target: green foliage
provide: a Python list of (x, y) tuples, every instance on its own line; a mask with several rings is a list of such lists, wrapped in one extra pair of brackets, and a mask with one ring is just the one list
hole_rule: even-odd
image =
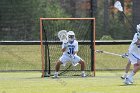
[(48, 17), (53, 18), (57, 18), (70, 17), (70, 15), (66, 14), (65, 10), (61, 7), (60, 2), (59, 0), (41, 0), (39, 5), (40, 7), (39, 6), (41, 13), (41, 17), (45, 17), (50, 18)]
[[(98, 40), (102, 39), (101, 40), (105, 38), (107, 39), (105, 40), (109, 40), (106, 38), (106, 35), (111, 37), (111, 41), (112, 39), (115, 40), (123, 40), (121, 39), (126, 40), (131, 40), (133, 35), (133, 32), (130, 25), (129, 24), (125, 19), (126, 18), (122, 19), (118, 19), (120, 18), (119, 15), (120, 14), (114, 15), (114, 18), (112, 18), (110, 16), (109, 22), (109, 26), (108, 31), (105, 32), (104, 29), (103, 20), (100, 16), (99, 18), (97, 17), (98, 19), (96, 27), (96, 39)], [(128, 17), (131, 18), (131, 16)]]
[[(70, 17), (70, 15), (68, 15), (62, 7), (61, 8), (60, 1), (58, 0), (40, 0), (42, 1), (38, 0), (40, 1), (38, 7), (39, 7), (38, 11), (37, 11), (39, 15), (38, 16), (38, 20), (40, 17), (49, 18), (62, 18), (65, 17), (63, 18)], [(57, 27), (55, 26), (59, 27), (63, 26), (67, 24), (69, 24), (69, 22), (65, 23), (62, 21), (57, 22), (53, 21), (55, 22), (49, 21), (44, 21), (44, 25), (48, 25), (46, 26), (44, 26), (45, 31), (46, 29), (53, 30), (49, 32), (52, 32), (47, 34), (48, 39), (52, 37), (49, 37), (54, 34), (56, 34), (56, 30), (55, 32), (53, 28), (50, 29), (50, 25), (52, 27)], [(36, 26), (36, 30), (37, 28), (39, 31), (39, 21), (37, 20), (35, 21), (38, 21)], [(60, 28), (58, 31), (61, 30)], [(39, 34), (38, 35), (39, 37)]]
[(59, 0), (19, 0), (3, 0), (1, 1), (0, 12), (0, 24), (2, 24), (2, 27), (0, 28), (1, 32), (0, 36), (0, 40), (38, 40), (39, 38), (39, 18), (42, 17), (70, 17), (61, 6)]
[[(112, 36), (112, 38), (116, 40), (120, 39), (123, 40), (121, 39), (127, 40), (131, 40), (132, 35), (133, 33), (132, 34), (132, 29), (129, 27), (131, 27), (127, 21), (126, 22), (125, 18), (123, 19), (115, 18), (111, 20), (110, 21), (110, 26), (108, 34)], [(116, 16), (118, 16), (117, 14)]]
[[(77, 1), (71, 0), (25, 0), (0, 0), (1, 5), (0, 6), (0, 22), (1, 26), (0, 31), (0, 40), (39, 40), (39, 18), (42, 17), (50, 18), (55, 17), (53, 18), (59, 17), (63, 18), (70, 17), (90, 17), (90, 10), (89, 10), (85, 12), (84, 8), (87, 8), (81, 5), (85, 4), (80, 0), (75, 0)], [(127, 23), (127, 21), (122, 19), (124, 22), (122, 25), (120, 21), (121, 17), (118, 15), (113, 14), (114, 18), (110, 13), (108, 18), (109, 23), (108, 30), (106, 31), (104, 30), (105, 26), (104, 24), (105, 18), (104, 20), (105, 13), (104, 4), (104, 0), (98, 0), (97, 5), (98, 9), (93, 12), (96, 12), (96, 39), (99, 40), (105, 35), (110, 35), (112, 39), (131, 39), (131, 38), (133, 34), (131, 30), (129, 30), (129, 26), (130, 27)], [(65, 25), (69, 26), (69, 22), (65, 23), (61, 21), (62, 22), (57, 23), (53, 22), (54, 23), (50, 22), (47, 23), (53, 26), (54, 25), (61, 26)], [(132, 19), (132, 15), (131, 15), (128, 16), (127, 14), (128, 18)], [(85, 28), (87, 26), (85, 25), (84, 24), (85, 27), (81, 27), (81, 29)], [(51, 34), (55, 34), (54, 30)], [(128, 25), (125, 28), (124, 24)], [(74, 29), (72, 28), (70, 27), (70, 29)], [(81, 30), (81, 32), (85, 32), (83, 31)], [(87, 38), (89, 38), (88, 35)]]
[(99, 40), (113, 40), (111, 36), (112, 35), (103, 35), (101, 39)]

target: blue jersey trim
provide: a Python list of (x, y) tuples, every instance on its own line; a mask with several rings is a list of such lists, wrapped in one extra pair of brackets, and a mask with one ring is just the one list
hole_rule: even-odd
[(139, 60), (140, 60), (140, 58), (136, 57), (135, 55), (131, 53), (133, 56), (134, 57)]

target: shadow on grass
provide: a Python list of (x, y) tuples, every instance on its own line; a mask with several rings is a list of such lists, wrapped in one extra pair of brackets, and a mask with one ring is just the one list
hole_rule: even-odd
[(125, 86), (123, 87), (128, 86), (135, 86), (139, 84), (132, 84), (128, 85), (126, 84), (122, 84), (117, 86)]

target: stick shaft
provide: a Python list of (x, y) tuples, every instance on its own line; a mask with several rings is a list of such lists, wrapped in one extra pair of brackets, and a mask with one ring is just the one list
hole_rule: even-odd
[(103, 51), (103, 53), (113, 55), (122, 57), (122, 55), (118, 54), (105, 51)]
[(122, 13), (128, 22), (131, 26), (135, 32), (137, 32), (134, 26), (130, 21), (123, 11), (122, 12)]
[(103, 53), (113, 55), (122, 57), (122, 55), (110, 52), (100, 50), (96, 50), (97, 53)]

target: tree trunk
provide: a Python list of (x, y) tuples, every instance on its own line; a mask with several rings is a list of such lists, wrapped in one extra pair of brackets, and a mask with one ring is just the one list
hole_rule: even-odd
[(140, 0), (133, 0), (133, 23), (135, 28), (137, 24), (140, 24), (140, 11), (139, 13), (140, 5)]
[(104, 0), (104, 31), (107, 35), (108, 34), (109, 26), (109, 1), (108, 0)]

